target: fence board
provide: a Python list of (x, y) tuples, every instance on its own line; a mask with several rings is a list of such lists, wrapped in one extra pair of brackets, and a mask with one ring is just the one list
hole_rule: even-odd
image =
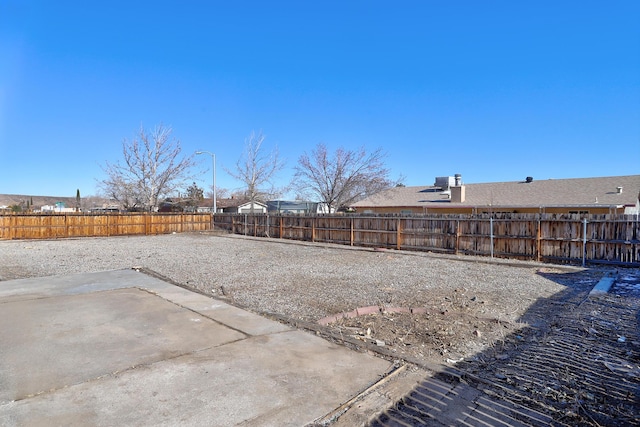
[(289, 239), (370, 247), (378, 247), (483, 256), (490, 256), (561, 263), (601, 262), (629, 266), (640, 266), (640, 223), (637, 216), (625, 215), (594, 215), (586, 217), (586, 242), (585, 237), (585, 218), (575, 215), (544, 214), (540, 215), (524, 214), (441, 215), (400, 217), (394, 216), (322, 215), (316, 216), (270, 215), (215, 214), (215, 227), (235, 233), (284, 238)]
[[(640, 266), (640, 224), (637, 216), (588, 216), (585, 235), (585, 219), (578, 216), (543, 215), (480, 216), (450, 215), (419, 217), (248, 215), (215, 214), (215, 226), (239, 234), (361, 246), (432, 251), (487, 256), (528, 259), (565, 263), (588, 262), (612, 263), (621, 265)], [(33, 239), (126, 235), (163, 234), (174, 232), (201, 231), (211, 229), (211, 213), (73, 214), (12, 214), (0, 216), (0, 239)]]
[(210, 230), (212, 223), (210, 213), (144, 213), (118, 214), (99, 214), (66, 213), (62, 214), (18, 214), (0, 215), (0, 239), (45, 239), (75, 237), (102, 237), (124, 235), (144, 235), (165, 234), (175, 232), (200, 231)]

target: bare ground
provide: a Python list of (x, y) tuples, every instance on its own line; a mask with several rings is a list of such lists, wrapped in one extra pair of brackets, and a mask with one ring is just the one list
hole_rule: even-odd
[[(640, 297), (633, 283), (640, 283), (638, 270), (622, 272), (630, 285), (618, 294), (589, 299), (589, 292), (604, 275), (618, 273), (615, 269), (564, 267), (525, 262), (392, 251), (383, 251), (275, 240), (201, 234), (39, 241), (0, 241), (0, 280), (134, 267), (144, 267), (184, 286), (257, 312), (312, 329), (331, 338), (378, 352), (391, 359), (405, 360), (428, 368), (444, 364), (465, 373), (467, 381), (501, 386), (494, 392), (518, 396), (525, 391), (544, 411), (564, 410), (571, 413), (566, 422), (587, 425), (632, 425), (639, 410), (635, 399), (640, 397), (638, 314)], [(552, 359), (575, 359), (585, 351), (593, 366), (581, 379), (573, 378), (566, 365), (559, 365)], [(598, 369), (627, 381), (616, 400), (603, 401), (607, 391)], [(525, 372), (523, 354), (530, 358), (542, 354), (547, 360)], [(341, 316), (358, 308), (376, 306), (375, 313), (352, 317)], [(337, 315), (337, 319), (323, 327), (317, 323), (320, 319)], [(569, 341), (561, 350), (547, 354), (545, 350)], [(622, 424), (610, 424), (611, 419), (620, 419)]]

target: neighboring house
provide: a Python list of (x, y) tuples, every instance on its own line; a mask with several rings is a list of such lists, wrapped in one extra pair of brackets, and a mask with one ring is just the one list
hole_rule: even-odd
[(263, 203), (255, 201), (256, 202), (246, 202), (237, 206), (237, 212), (242, 214), (247, 213), (267, 213), (267, 205)]
[(232, 213), (267, 213), (267, 205), (258, 201), (254, 201), (253, 203), (246, 199), (230, 198), (228, 199), (220, 199), (216, 200), (216, 206), (217, 212)]
[(67, 213), (76, 212), (76, 208), (68, 208), (66, 207), (64, 202), (56, 202), (55, 205), (45, 205), (40, 208), (40, 212), (45, 213)]
[(640, 214), (640, 175), (587, 178), (535, 180), (529, 176), (524, 181), (467, 184), (463, 184), (461, 175), (454, 177), (438, 177), (433, 186), (395, 187), (381, 192), (353, 204), (358, 213), (397, 214), (429, 214), (433, 213), (452, 214), (469, 214), (499, 212), (528, 213), (624, 214)]
[[(208, 213), (213, 211), (213, 199), (211, 198), (204, 198), (198, 202), (198, 206), (196, 208), (196, 212), (201, 213)], [(221, 212), (221, 201), (226, 200), (224, 199), (217, 199), (216, 202), (216, 208), (218, 212)]]
[(185, 212), (185, 204), (182, 199), (165, 199), (164, 201), (160, 202), (158, 207), (157, 212), (163, 213), (178, 212)]
[[(216, 205), (218, 212), (231, 213), (268, 213), (295, 214), (309, 214), (326, 213), (328, 209), (325, 204), (316, 202), (300, 201), (289, 201), (281, 200), (269, 201), (265, 203), (254, 201), (252, 211), (251, 203), (245, 198), (240, 199), (232, 197), (227, 199), (218, 199)], [(197, 211), (207, 212), (211, 211), (211, 207), (199, 207)]]
[(298, 200), (294, 201), (278, 200), (267, 202), (268, 212), (272, 213), (293, 214), (309, 214), (326, 213), (327, 209), (326, 204), (316, 202), (302, 201)]
[(106, 205), (106, 204), (102, 206), (96, 206), (90, 209), (89, 210), (90, 213), (118, 213), (122, 211), (122, 209), (117, 205)]
[(171, 213), (182, 212), (211, 212), (211, 207), (208, 207), (205, 211), (202, 206), (195, 206), (198, 205), (202, 205), (204, 200), (195, 200), (191, 198), (185, 197), (174, 197), (172, 198), (167, 198), (161, 202), (160, 202), (156, 212), (166, 213), (173, 212)]

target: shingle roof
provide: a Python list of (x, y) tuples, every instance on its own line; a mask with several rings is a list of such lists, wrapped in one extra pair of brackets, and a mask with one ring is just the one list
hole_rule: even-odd
[[(250, 200), (243, 198), (218, 198), (216, 201), (216, 208), (226, 208), (237, 207), (242, 205), (248, 202)], [(200, 204), (203, 206), (211, 206), (212, 202), (212, 198), (205, 198)]]
[[(356, 208), (377, 207), (407, 207), (424, 206), (429, 207), (462, 206), (484, 206), (527, 207), (550, 206), (606, 206), (635, 205), (640, 195), (640, 175), (607, 177), (535, 180), (528, 183), (524, 181), (468, 184), (464, 184), (466, 196), (465, 201), (461, 203), (452, 202), (438, 187), (430, 186), (395, 187), (376, 194), (354, 204)], [(618, 193), (618, 187), (622, 187), (622, 192)]]

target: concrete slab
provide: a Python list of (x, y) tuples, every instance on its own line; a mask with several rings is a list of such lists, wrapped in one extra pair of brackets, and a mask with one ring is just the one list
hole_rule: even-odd
[(142, 289), (156, 290), (176, 288), (175, 286), (145, 274), (140, 274), (133, 270), (114, 270), (96, 273), (83, 273), (59, 276), (51, 276), (44, 278), (36, 278), (20, 279), (0, 282), (0, 299), (30, 299), (38, 297), (95, 292), (102, 290), (109, 290), (136, 287)]
[(88, 294), (42, 298), (0, 304), (0, 324), (11, 326), (0, 328), (0, 365), (13, 368), (0, 372), (0, 382), (7, 385), (0, 390), (0, 401), (19, 400), (53, 389), (66, 387), (136, 366), (149, 364), (246, 338), (246, 335), (217, 323), (195, 312), (183, 309), (147, 292), (133, 288)]
[(292, 329), (286, 325), (266, 319), (261, 316), (225, 303), (221, 301), (174, 286), (171, 290), (158, 290), (156, 294), (174, 303), (200, 313), (228, 326), (241, 331), (249, 335), (258, 335), (288, 331)]
[(124, 271), (0, 282), (0, 408), (0, 425), (41, 426), (48, 425), (116, 425), (303, 426), (325, 415), (377, 381), (391, 368), (390, 363), (373, 356), (352, 351), (319, 338), (137, 272)]

